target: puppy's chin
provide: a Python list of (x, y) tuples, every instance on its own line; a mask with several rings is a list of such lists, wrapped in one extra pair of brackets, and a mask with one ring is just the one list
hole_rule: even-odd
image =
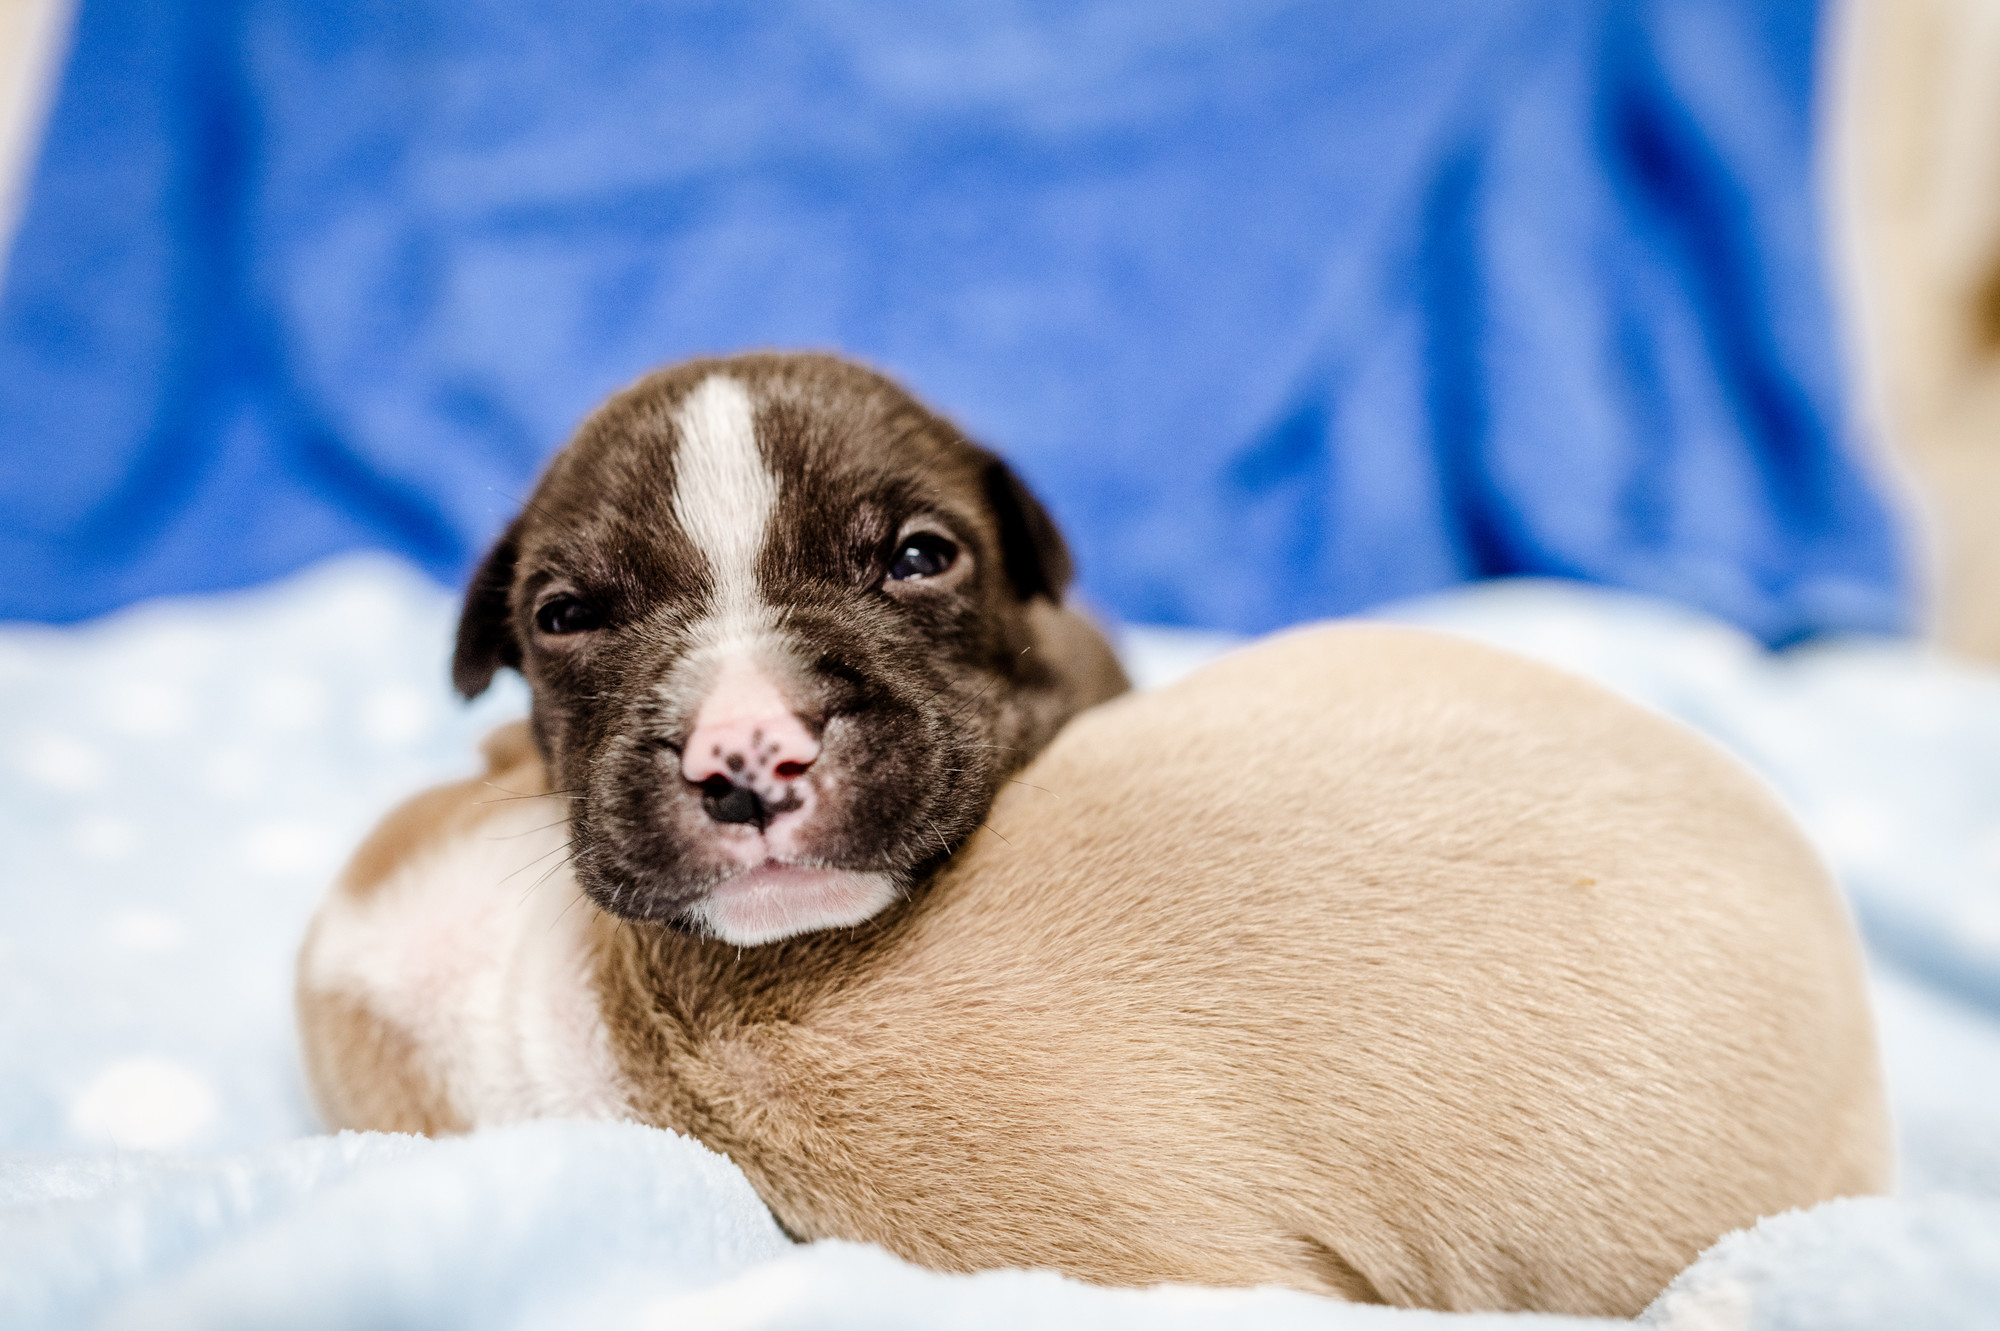
[(710, 890), (704, 898), (687, 908), (685, 918), (694, 929), (739, 946), (754, 946), (809, 932), (855, 925), (875, 916), (899, 896), (897, 880), (887, 874), (768, 863), (735, 875)]

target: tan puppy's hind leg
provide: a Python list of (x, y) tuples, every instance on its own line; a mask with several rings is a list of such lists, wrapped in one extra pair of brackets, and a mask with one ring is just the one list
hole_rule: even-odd
[(300, 1025), (307, 1057), (308, 1082), (327, 1126), (436, 1135), (464, 1132), (469, 1126), (450, 1101), (445, 1088), (427, 1072), (418, 1045), (410, 1035), (375, 1013), (365, 1001), (335, 990), (314, 992), (301, 985), (298, 1001)]

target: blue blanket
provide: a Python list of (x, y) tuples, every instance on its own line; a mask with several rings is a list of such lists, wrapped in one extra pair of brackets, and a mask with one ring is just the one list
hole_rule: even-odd
[(841, 347), (894, 371), (1018, 462), (1074, 536), (1089, 592), (1126, 620), (1257, 630), (1492, 574), (1548, 572), (1644, 590), (1707, 609), (1773, 644), (1828, 630), (1896, 628), (1906, 613), (1897, 537), (1862, 465), (1837, 358), (1811, 171), (1815, 5), (1737, 0), (1411, 0), (1393, 5), (1294, 0), (1086, 0), (935, 7), (906, 0), (631, 7), (614, 1), (368, 4), (322, 0), (86, 0), (0, 308), (0, 619), (78, 620), (148, 594), (248, 585), (349, 546), (386, 546), (454, 580), (584, 410), (650, 365), (696, 352), (764, 345)]

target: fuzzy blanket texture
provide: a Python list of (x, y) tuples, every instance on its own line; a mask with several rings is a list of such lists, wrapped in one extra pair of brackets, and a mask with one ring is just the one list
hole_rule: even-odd
[[(0, 823), (10, 848), (0, 900), (0, 1323), (10, 1327), (861, 1328), (973, 1326), (1408, 1328), (1572, 1323), (1507, 1313), (1463, 1316), (1350, 1306), (1275, 1290), (1099, 1290), (1036, 1271), (940, 1276), (863, 1245), (787, 1242), (734, 1166), (687, 1139), (631, 1124), (535, 1123), (439, 1142), (379, 1135), (321, 1136), (302, 1089), (289, 1002), (292, 949), (345, 850), (394, 798), (470, 766), (475, 737), (525, 704), (517, 682), (463, 708), (444, 684), (454, 601), (410, 568), (381, 556), (349, 556), (254, 592), (141, 605), (85, 627), (0, 629)], [(1771, 655), (1715, 620), (1601, 588), (1534, 582), (1477, 586), (1395, 609), (1395, 617), (1480, 636), (1583, 672), (1715, 735), (1772, 780), (1836, 866), (1867, 938), (1902, 1156), (1900, 1192), (1771, 1218), (1704, 1253), (1641, 1320), (1671, 1328), (1921, 1328), (1987, 1325), (2000, 1309), (2000, 720), (2000, 675), (1949, 663), (1913, 645), (1852, 639)], [(1141, 680), (1167, 679), (1230, 645), (1223, 636), (1135, 629), (1125, 646)]]

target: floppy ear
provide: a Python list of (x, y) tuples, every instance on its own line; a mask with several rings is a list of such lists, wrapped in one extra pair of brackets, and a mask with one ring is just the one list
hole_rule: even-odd
[(522, 651), (512, 623), (511, 592), (517, 556), (520, 521), (518, 517), (505, 531), (476, 570), (468, 589), (458, 629), (452, 668), (453, 683), (458, 692), (469, 701), (487, 690), (497, 669), (503, 666), (519, 669)]
[(986, 468), (985, 483), (988, 501), (998, 521), (1005, 569), (1019, 597), (1023, 602), (1039, 594), (1059, 603), (1073, 576), (1072, 562), (1064, 540), (1042, 505), (1004, 462), (994, 457)]

